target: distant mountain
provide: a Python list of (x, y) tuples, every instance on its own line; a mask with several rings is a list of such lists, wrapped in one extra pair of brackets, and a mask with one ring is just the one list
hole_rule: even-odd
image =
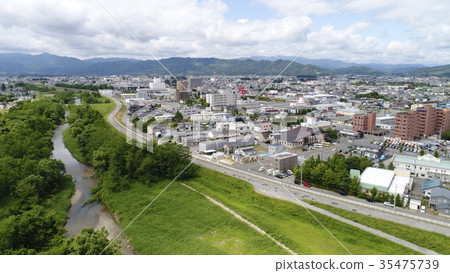
[(450, 77), (450, 65), (445, 65), (443, 66), (439, 66), (423, 68), (414, 70), (409, 72), (408, 74), (416, 76), (431, 76), (446, 77)]
[[(97, 58), (85, 60), (81, 60), (74, 58), (56, 56), (45, 53), (40, 55), (18, 54), (0, 54), (0, 74), (29, 75), (101, 75), (124, 74), (140, 75), (145, 74), (169, 74), (157, 61), (147, 60), (146, 61), (130, 59), (116, 58), (109, 59)], [(269, 61), (241, 60), (228, 60), (212, 58), (182, 58), (177, 57), (159, 60), (169, 71), (175, 75), (210, 75), (214, 73), (221, 75), (278, 75), (290, 62), (285, 60)], [(283, 75), (294, 76), (299, 75), (308, 76), (331, 75), (335, 74), (335, 72), (312, 65), (304, 65), (297, 63), (293, 63), (283, 73)]]
[[(367, 64), (359, 63), (352, 63), (344, 62), (339, 60), (325, 59), (311, 59), (299, 57), (294, 61), (301, 64), (308, 65), (308, 64), (318, 66), (327, 69), (335, 70), (337, 69), (353, 67), (367, 67), (373, 69), (378, 70), (383, 73), (394, 74), (407, 73), (412, 71), (416, 69), (425, 68), (425, 66), (420, 64), (400, 64), (396, 65), (386, 64), (377, 64), (371, 63)], [(249, 57), (249, 59), (256, 60), (278, 60), (278, 59), (291, 61), (296, 57), (292, 56), (281, 56), (271, 57), (255, 56), (253, 57)], [(239, 59), (245, 59), (244, 57)]]
[(364, 66), (353, 66), (349, 67), (336, 69), (334, 70), (336, 73), (343, 74), (362, 75), (367, 75), (376, 76), (383, 75), (384, 73), (378, 70)]
[[(146, 75), (167, 75), (168, 73), (157, 61), (122, 58), (95, 58), (84, 60), (68, 57), (57, 56), (45, 53), (36, 55), (13, 53), (0, 54), (0, 74), (15, 75), (111, 75), (115, 74)], [(265, 57), (257, 57), (233, 59), (201, 58), (186, 58), (176, 57), (159, 60), (173, 75), (210, 75), (214, 73), (221, 75), (277, 75), (295, 58), (283, 56)], [(305, 58), (299, 58), (282, 73), (286, 76), (312, 76), (346, 74), (369, 75), (394, 74), (402, 74), (420, 76), (450, 76), (450, 65), (431, 67), (426, 67), (422, 65), (408, 64), (391, 65), (387, 64), (363, 64), (347, 63), (339, 60), (323, 59), (314, 60)]]

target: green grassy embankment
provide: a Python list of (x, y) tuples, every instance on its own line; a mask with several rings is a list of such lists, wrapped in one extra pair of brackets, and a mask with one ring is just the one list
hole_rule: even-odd
[(307, 200), (302, 200), (313, 205), (324, 209), (345, 218), (353, 221), (384, 232), (417, 245), (434, 251), (441, 254), (450, 255), (450, 247), (448, 244), (450, 240), (449, 236), (442, 234), (421, 229), (385, 220), (371, 217), (358, 213), (315, 202)]

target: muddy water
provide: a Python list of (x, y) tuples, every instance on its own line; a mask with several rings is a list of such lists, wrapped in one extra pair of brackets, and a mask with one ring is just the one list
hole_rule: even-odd
[[(83, 207), (83, 203), (91, 197), (91, 193), (90, 189), (97, 186), (98, 182), (94, 175), (92, 167), (84, 165), (76, 160), (70, 153), (64, 144), (62, 135), (63, 131), (67, 129), (69, 125), (65, 124), (57, 128), (52, 139), (54, 144), (53, 157), (62, 161), (66, 167), (66, 173), (71, 175), (75, 181), (76, 191), (71, 200), (72, 205), (68, 213), (68, 220), (65, 228), (67, 231), (67, 236), (75, 236), (85, 227), (93, 227), (100, 230), (103, 226), (109, 231), (109, 239), (115, 238), (121, 231), (121, 228), (113, 216), (102, 203), (97, 202)], [(124, 237), (120, 235), (122, 253), (129, 255), (134, 254), (133, 250)]]

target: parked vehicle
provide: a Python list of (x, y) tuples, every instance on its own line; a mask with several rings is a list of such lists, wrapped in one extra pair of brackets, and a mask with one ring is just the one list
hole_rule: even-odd
[(303, 185), (304, 186), (309, 188), (310, 187), (312, 186), (308, 183), (306, 182), (304, 182)]
[(265, 170), (265, 168), (264, 167), (260, 167), (259, 170), (260, 172)]
[(374, 202), (376, 201), (371, 198), (366, 198), (367, 201), (371, 203), (376, 203)]
[(291, 170), (287, 170), (287, 174), (290, 175), (294, 174), (293, 173), (293, 171)]
[(343, 191), (339, 191), (339, 194), (343, 196), (347, 196), (349, 194), (347, 192)]
[(277, 174), (273, 176), (277, 177), (276, 178), (282, 179), (285, 177), (280, 173)]
[(294, 181), (295, 184), (300, 185), (301, 185), (301, 181), (296, 179)]
[(396, 206), (395, 205), (389, 202), (384, 202), (384, 205), (392, 207)]

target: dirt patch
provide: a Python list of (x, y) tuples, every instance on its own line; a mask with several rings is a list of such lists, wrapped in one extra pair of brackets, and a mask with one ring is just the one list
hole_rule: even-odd
[(90, 178), (91, 178), (95, 176), (95, 172), (93, 167), (89, 166), (87, 167), (86, 167), (83, 173), (83, 177)]

